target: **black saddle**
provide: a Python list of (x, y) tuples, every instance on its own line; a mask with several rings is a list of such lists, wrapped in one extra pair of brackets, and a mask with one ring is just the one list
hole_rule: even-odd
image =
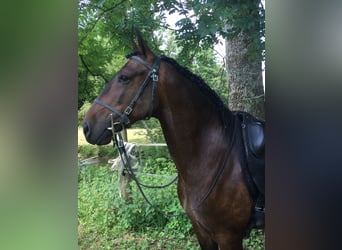
[(265, 122), (258, 119), (246, 112), (240, 111), (235, 111), (234, 114), (238, 117), (241, 122), (241, 127), (243, 143), (244, 145), (245, 157), (247, 164), (248, 171), (252, 178), (255, 185), (260, 193), (265, 194), (265, 136), (264, 134)]
[(265, 136), (264, 132), (265, 126), (265, 122), (258, 119), (246, 112), (240, 111), (235, 111), (232, 113), (239, 118), (241, 125), (241, 132), (245, 163), (245, 177), (247, 185), (255, 201), (255, 205), (254, 212), (251, 224), (253, 224), (252, 227), (256, 226), (256, 227), (264, 225), (265, 189)]

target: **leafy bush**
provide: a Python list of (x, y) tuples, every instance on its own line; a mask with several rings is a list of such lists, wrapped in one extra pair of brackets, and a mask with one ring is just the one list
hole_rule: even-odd
[(105, 159), (112, 158), (114, 158), (118, 156), (118, 152), (116, 149), (109, 145), (107, 146), (96, 146), (92, 145), (88, 144), (90, 145), (79, 145), (78, 148), (78, 154), (80, 159), (83, 159), (93, 157), (95, 156), (100, 157), (106, 161)]
[[(131, 203), (126, 203), (124, 199), (118, 197), (117, 190), (118, 186), (116, 173), (113, 173), (108, 166), (101, 165), (98, 167), (88, 165), (79, 167), (78, 215), (79, 227), (79, 241), (82, 249), (86, 248), (105, 249), (126, 249), (127, 242), (136, 247), (133, 249), (160, 249), (161, 245), (169, 249), (182, 249), (179, 244), (184, 244), (184, 249), (198, 249), (198, 244), (192, 230), (190, 222), (185, 216), (181, 217), (167, 217), (157, 212), (154, 208), (149, 206), (144, 200), (133, 183), (130, 189)], [(145, 190), (146, 194), (157, 207), (166, 211), (182, 211), (175, 190), (175, 184), (173, 187), (161, 190)], [(166, 164), (165, 160), (159, 160), (159, 164)], [(144, 238), (140, 242), (137, 238)], [(143, 244), (148, 245), (143, 248)]]
[(159, 121), (155, 118), (152, 117), (151, 119), (147, 120), (143, 120), (136, 122), (133, 126), (133, 128), (137, 128), (142, 129), (142, 130), (147, 137), (148, 141), (153, 142), (155, 143), (160, 142), (160, 143), (165, 142), (161, 127)]
[[(78, 180), (79, 184), (78, 197), (78, 209), (79, 239), (80, 249), (190, 249), (199, 249), (198, 243), (190, 222), (186, 216), (172, 217), (168, 217), (158, 212), (155, 208), (148, 205), (139, 192), (134, 182), (132, 182), (128, 190), (132, 202), (128, 203), (123, 199), (118, 196), (118, 179), (116, 171), (113, 173), (108, 165), (100, 165), (96, 167), (91, 165), (87, 165), (78, 167)], [(166, 212), (178, 213), (183, 211), (177, 196), (176, 185), (172, 185), (164, 189), (144, 189), (145, 193), (156, 208)], [(161, 157), (155, 159), (149, 158), (145, 161), (144, 172), (173, 176), (177, 173), (173, 162), (166, 158)], [(263, 243), (264, 239), (263, 231), (258, 230), (252, 230), (250, 238), (244, 240), (244, 249), (249, 250), (260, 250), (264, 249)], [(165, 177), (152, 176), (146, 176), (142, 174), (138, 178), (143, 182), (152, 185), (159, 185), (165, 181)]]
[(257, 229), (253, 229), (250, 234), (249, 238), (245, 239), (244, 238), (243, 246), (245, 250), (261, 250), (265, 249), (264, 247), (264, 243), (265, 237), (264, 239), (264, 234), (263, 230)]
[(82, 106), (78, 112), (78, 126), (81, 126), (83, 120), (87, 112), (91, 106), (91, 103), (89, 102), (85, 102)]

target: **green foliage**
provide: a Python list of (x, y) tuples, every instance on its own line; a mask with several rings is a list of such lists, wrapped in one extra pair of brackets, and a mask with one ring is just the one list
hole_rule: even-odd
[[(213, 55), (212, 46), (218, 42), (219, 35), (228, 38), (232, 37), (242, 31), (248, 34), (252, 39), (249, 48), (249, 59), (264, 57), (264, 24), (265, 20), (263, 7), (260, 0), (255, 0), (246, 2), (236, 1), (211, 0), (199, 1), (190, 0), (183, 2), (168, 0), (160, 2), (155, 0), (141, 1), (135, 0), (131, 1), (119, 0), (102, 1), (90, 0), (88, 1), (79, 1), (79, 28), (78, 32), (79, 42), (79, 48), (78, 52), (79, 58), (78, 70), (79, 80), (79, 109), (85, 101), (91, 102), (99, 93), (106, 83), (119, 70), (126, 60), (124, 56), (131, 52), (131, 39), (133, 27), (139, 28), (150, 46), (157, 54), (162, 49), (166, 55), (173, 57), (182, 64), (193, 70), (201, 76), (226, 100), (227, 91), (226, 82), (226, 73), (222, 70), (225, 66), (217, 63)], [(176, 12), (181, 16), (177, 23), (177, 29), (172, 31), (166, 23), (165, 13), (175, 13)]]
[[(78, 166), (78, 232), (80, 249), (184, 249), (198, 249), (198, 243), (190, 222), (186, 216), (174, 217), (167, 217), (157, 212), (154, 208), (149, 206), (142, 197), (134, 183), (132, 181), (130, 190), (131, 203), (126, 203), (124, 199), (118, 196), (118, 191), (117, 172), (113, 173), (107, 165), (94, 166), (90, 165)], [(144, 189), (146, 194), (154, 205), (165, 212), (182, 212), (176, 193), (176, 184), (164, 189), (160, 190), (152, 189)], [(145, 162), (144, 172), (166, 175), (175, 175), (175, 167), (173, 163), (166, 158), (161, 157), (154, 160), (149, 155)], [(262, 230), (252, 230), (250, 238), (246, 239), (243, 244), (245, 250), (263, 250), (264, 236)], [(156, 184), (160, 185), (161, 181), (165, 181), (165, 176), (161, 178), (139, 175), (139, 179), (143, 182), (151, 184)]]
[(163, 1), (161, 8), (171, 14), (177, 12), (183, 17), (176, 23), (177, 29), (177, 40), (183, 47), (181, 54), (188, 55), (195, 51), (205, 47), (209, 47), (218, 42), (219, 35), (229, 39), (242, 32), (246, 33), (252, 40), (249, 49), (250, 54), (259, 59), (264, 57), (265, 44), (263, 38), (265, 35), (265, 13), (264, 8), (260, 0), (245, 1), (233, 0), (228, 1), (224, 0), (205, 0), (201, 1), (189, 0), (185, 2), (180, 2), (179, 1)]
[(91, 103), (89, 102), (85, 102), (81, 107), (78, 112), (78, 126), (81, 126), (83, 120), (86, 114), (86, 113), (89, 109), (91, 105)]
[(194, 56), (193, 61), (189, 68), (195, 73), (203, 78), (209, 86), (217, 92), (225, 104), (227, 99), (228, 91), (227, 78), (226, 69), (224, 65), (220, 65), (215, 57), (213, 50), (201, 50)]
[(100, 157), (104, 159), (113, 158), (117, 157), (119, 155), (118, 154), (117, 150), (110, 145), (104, 146), (98, 146), (92, 145), (88, 144), (90, 145), (79, 145), (78, 148), (78, 155), (80, 159), (84, 159), (96, 156), (96, 157)]
[(144, 120), (136, 122), (133, 126), (133, 128), (139, 128), (144, 129), (146, 130), (141, 132), (146, 132), (148, 141), (150, 142), (157, 143), (162, 143), (164, 142), (164, 138), (160, 124), (158, 120), (154, 118), (152, 118), (148, 120)]
[(244, 249), (247, 250), (264, 250), (265, 248), (264, 244), (265, 238), (264, 233), (262, 230), (258, 229), (253, 229), (250, 234), (250, 237), (246, 239), (244, 239), (243, 244)]
[(98, 151), (98, 148), (96, 146), (88, 145), (80, 146), (79, 144), (78, 149), (78, 154), (80, 159), (84, 159), (92, 157), (97, 155)]
[[(79, 230), (79, 242), (81, 249), (161, 249), (161, 246), (166, 249), (198, 249), (198, 245), (189, 221), (186, 217), (165, 217), (157, 212), (144, 201), (134, 185), (131, 190), (132, 203), (125, 203), (124, 199), (118, 197), (117, 190), (117, 174), (112, 172), (105, 166), (95, 167), (89, 166), (79, 166), (78, 214)], [(176, 209), (179, 211), (179, 202), (174, 189), (164, 189), (160, 191), (152, 190), (146, 190), (147, 195), (151, 197), (151, 201), (157, 206), (166, 211)], [(129, 243), (131, 248), (126, 248)]]
[[(78, 1), (79, 13), (78, 38), (78, 68), (79, 86), (78, 107), (80, 108), (86, 100), (91, 101), (95, 98), (103, 87), (119, 69), (124, 64), (125, 60), (124, 56), (130, 52), (132, 48), (130, 40), (132, 32), (132, 27), (138, 27), (145, 33), (152, 34), (159, 26), (161, 17), (154, 17), (156, 0), (148, 0), (143, 2), (136, 0), (131, 1), (119, 0), (101, 1), (101, 4), (96, 0), (91, 0), (87, 1)], [(155, 48), (152, 36), (145, 36), (149, 43)]]
[(177, 60), (180, 64), (185, 66), (195, 73), (203, 78), (207, 84), (217, 92), (225, 103), (227, 99), (228, 90), (226, 68), (222, 59), (222, 63), (216, 57), (212, 46), (204, 47), (195, 46), (191, 51), (192, 53), (188, 54), (184, 54), (183, 48), (187, 45), (181, 45), (177, 40), (175, 32), (168, 30), (163, 30), (160, 32), (156, 33), (163, 45), (162, 48), (165, 52), (165, 54), (170, 56)]

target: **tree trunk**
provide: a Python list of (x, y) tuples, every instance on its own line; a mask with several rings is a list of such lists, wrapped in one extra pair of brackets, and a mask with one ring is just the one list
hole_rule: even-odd
[(242, 33), (232, 39), (226, 40), (226, 48), (228, 83), (228, 105), (231, 110), (240, 110), (249, 112), (260, 119), (265, 120), (264, 101), (264, 91), (262, 77), (262, 65), (260, 59), (252, 60), (248, 60), (248, 47), (250, 43), (250, 38), (246, 35)]

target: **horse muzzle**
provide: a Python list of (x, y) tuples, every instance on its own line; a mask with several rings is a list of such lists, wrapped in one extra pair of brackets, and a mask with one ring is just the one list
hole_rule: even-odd
[(83, 132), (86, 139), (90, 144), (97, 145), (104, 145), (109, 144), (112, 138), (112, 136), (111, 132), (106, 129), (99, 131), (93, 128), (89, 122), (86, 121), (82, 123), (83, 128)]

